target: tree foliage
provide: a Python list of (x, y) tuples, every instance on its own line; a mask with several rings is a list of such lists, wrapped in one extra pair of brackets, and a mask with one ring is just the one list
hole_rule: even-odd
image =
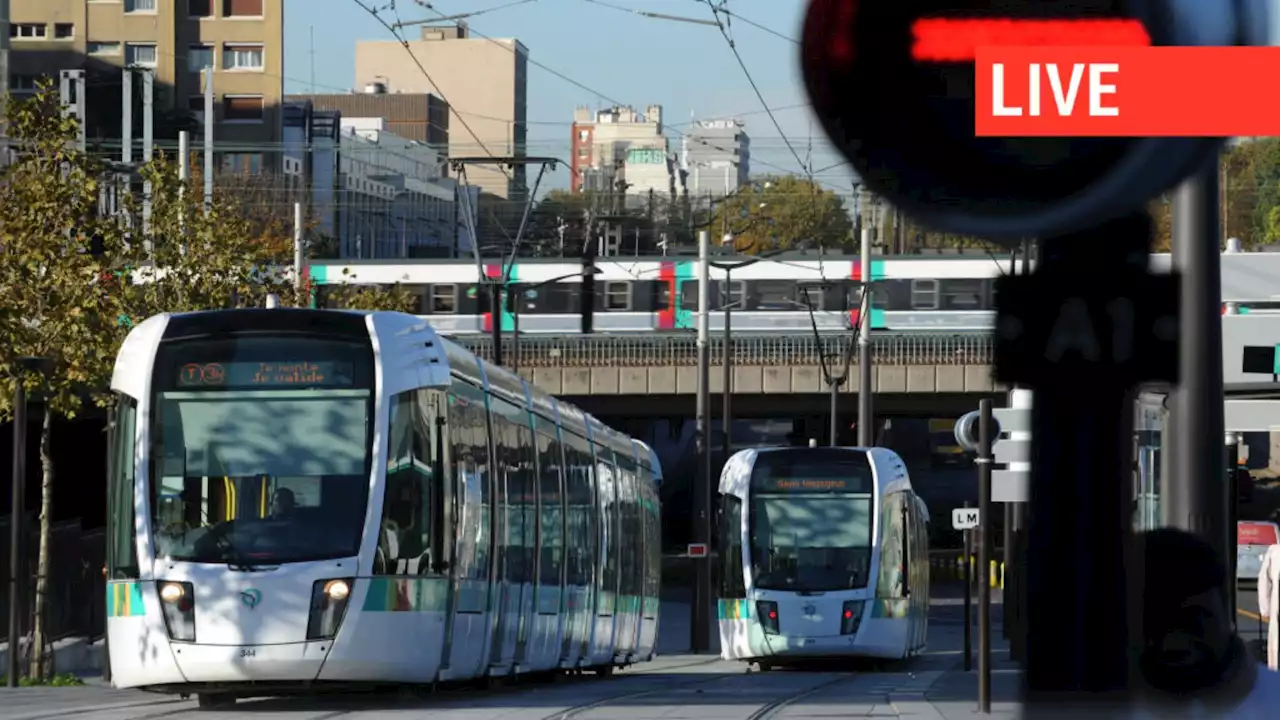
[[(77, 120), (62, 116), (57, 93), (45, 83), (31, 99), (6, 102), (5, 118), (15, 157), (0, 172), (0, 349), (0, 417), (12, 417), (15, 385), (22, 382), (41, 417), (40, 454), (42, 473), (39, 546), (30, 678), (47, 678), (53, 671), (46, 634), (50, 563), (49, 544), (55, 466), (49, 450), (53, 416), (74, 417), (90, 404), (109, 405), (108, 384), (118, 349), (132, 325), (155, 314), (261, 303), (268, 292), (301, 305), (309, 299), (309, 287), (293, 295), (292, 244), (281, 239), (286, 227), (256, 209), (238, 189), (217, 192), (206, 210), (202, 190), (180, 180), (175, 164), (161, 156), (140, 171), (151, 188), (150, 214), (144, 219), (141, 198), (126, 193), (120, 213), (103, 217), (98, 208), (104, 184), (117, 179), (76, 145)], [(362, 288), (360, 302), (400, 307), (405, 294)], [(40, 372), (27, 369), (32, 357), (44, 359)]]
[(327, 304), (334, 307), (352, 310), (379, 311), (392, 311), (408, 313), (417, 313), (418, 298), (409, 290), (398, 284), (386, 286), (359, 284), (357, 276), (345, 267), (343, 270), (344, 284), (332, 286), (327, 296)]
[(707, 227), (714, 237), (732, 236), (735, 248), (741, 252), (752, 254), (774, 250), (794, 248), (803, 244), (831, 248), (852, 243), (853, 223), (841, 197), (810, 180), (791, 176), (779, 176), (761, 179), (718, 202)]

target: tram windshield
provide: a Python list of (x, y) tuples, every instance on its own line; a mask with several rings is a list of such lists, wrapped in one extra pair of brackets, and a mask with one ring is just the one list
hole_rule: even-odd
[(756, 460), (751, 479), (750, 535), (753, 575), (755, 588), (804, 592), (819, 592), (866, 588), (868, 581), (872, 545), (873, 483), (872, 471), (864, 452), (823, 449), (798, 449), (760, 453)]
[[(152, 423), (152, 520), (157, 558), (227, 564), (237, 568), (355, 556), (359, 550), (369, 487), (372, 409), (372, 358), (364, 358), (360, 344), (328, 340), (241, 340), (199, 341), (199, 346), (162, 349), (157, 365)], [(324, 357), (313, 362), (301, 357)]]

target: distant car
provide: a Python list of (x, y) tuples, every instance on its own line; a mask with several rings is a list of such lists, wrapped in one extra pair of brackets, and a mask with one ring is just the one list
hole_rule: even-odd
[(1280, 543), (1280, 526), (1273, 522), (1257, 521), (1239, 521), (1237, 525), (1237, 582), (1256, 584), (1261, 567), (1262, 560), (1268, 548), (1272, 545)]

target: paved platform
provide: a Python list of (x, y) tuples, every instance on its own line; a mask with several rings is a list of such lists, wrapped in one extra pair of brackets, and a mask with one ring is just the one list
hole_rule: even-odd
[[(831, 720), (844, 717), (913, 718), (923, 720), (977, 717), (977, 672), (963, 672), (961, 604), (940, 598), (931, 617), (930, 650), (919, 658), (878, 668), (840, 665), (755, 672), (745, 664), (677, 652), (617, 673), (612, 679), (566, 678), (554, 683), (529, 683), (491, 691), (460, 691), (428, 695), (390, 694), (244, 700), (231, 707), (200, 711), (195, 701), (107, 687), (91, 677), (85, 687), (0, 689), (0, 718), (7, 720), (148, 720), (194, 718), (240, 718), (306, 720), (371, 720), (388, 716), (406, 720), (664, 720), (695, 718), (711, 720)], [(994, 623), (993, 712), (988, 718), (1015, 718), (1017, 681)], [(668, 645), (679, 645), (681, 630), (687, 638), (687, 624), (674, 623), (667, 633)], [(993, 604), (993, 619), (998, 621), (1000, 606)]]

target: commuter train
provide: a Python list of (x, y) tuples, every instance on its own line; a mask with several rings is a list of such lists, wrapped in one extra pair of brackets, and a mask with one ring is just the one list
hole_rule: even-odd
[[(746, 333), (812, 331), (809, 306), (819, 330), (841, 330), (857, 323), (861, 292), (861, 267), (857, 256), (828, 256), (820, 261), (810, 254), (783, 255), (729, 271), (711, 267), (711, 328), (722, 328), (725, 301), (734, 302), (732, 329)], [(873, 328), (894, 331), (986, 331), (994, 327), (995, 279), (1014, 268), (1013, 257), (993, 255), (877, 257), (871, 264), (871, 278), (875, 283), (871, 322)], [(350, 283), (384, 285), (401, 284), (417, 297), (416, 314), (430, 316), (433, 327), (445, 334), (474, 334), (490, 331), (493, 322), (488, 287), (479, 283), (476, 264), (468, 258), (451, 260), (315, 261), (309, 267), (320, 305), (337, 304), (332, 295), (332, 286)], [(675, 256), (667, 258), (610, 258), (597, 260), (594, 331), (605, 333), (694, 331), (698, 302), (696, 260)], [(515, 308), (521, 333), (567, 335), (580, 333), (580, 263), (572, 259), (522, 259), (511, 268), (510, 281), (520, 284)], [(1223, 254), (1223, 301), (1246, 302), (1260, 312), (1280, 308), (1273, 290), (1280, 282), (1280, 253)], [(1155, 255), (1151, 265), (1156, 270), (1169, 268), (1169, 255)], [(512, 314), (501, 307), (501, 322), (506, 329), (514, 326)], [(501, 275), (498, 264), (484, 265), (486, 277)]]
[(659, 462), (650, 448), (437, 336), (428, 323), (411, 315), (267, 308), (156, 315), (132, 329), (118, 354), (111, 385), (117, 397), (111, 432), (107, 631), (113, 684), (197, 696), (202, 706), (220, 705), (240, 697), (355, 684), (418, 684), (550, 671), (610, 673), (616, 667), (653, 658), (657, 634), (660, 575)]
[(743, 450), (732, 457), (721, 474), (719, 593), (718, 612), (722, 659), (754, 662), (764, 671), (789, 661), (843, 656), (882, 659), (906, 659), (926, 648), (930, 590), (927, 505), (914, 493), (903, 459), (885, 448), (771, 448)]

